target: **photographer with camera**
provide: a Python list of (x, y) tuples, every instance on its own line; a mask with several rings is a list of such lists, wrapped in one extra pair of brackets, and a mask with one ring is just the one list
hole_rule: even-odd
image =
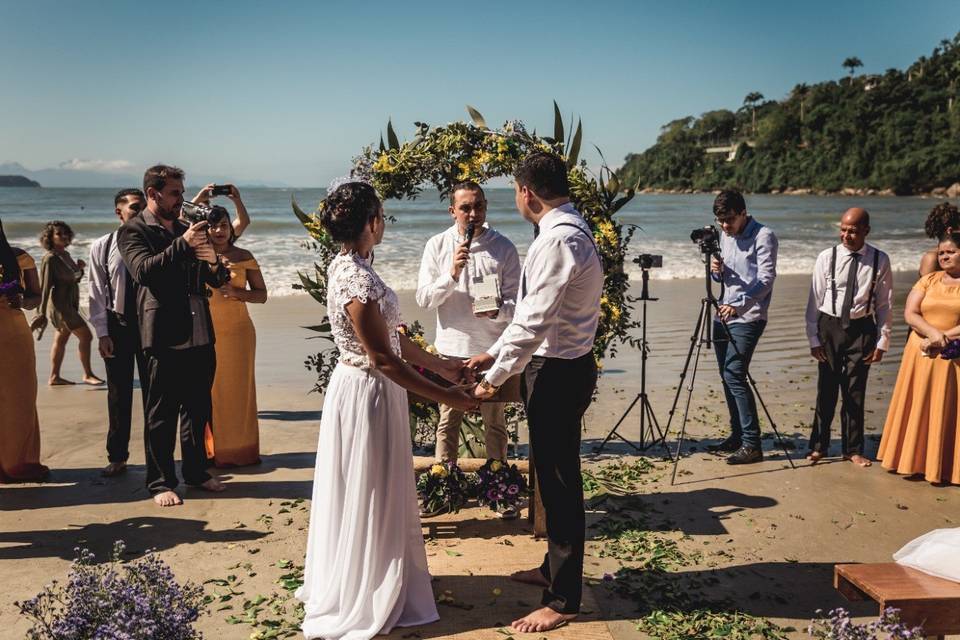
[(143, 185), (148, 204), (141, 214), (120, 227), (116, 240), (124, 263), (137, 285), (137, 312), (142, 346), (146, 357), (148, 382), (145, 407), (146, 484), (156, 503), (162, 507), (183, 504), (175, 490), (178, 484), (174, 459), (178, 420), (180, 427), (183, 477), (187, 484), (210, 491), (223, 491), (223, 485), (206, 472), (209, 465), (204, 446), (204, 430), (211, 417), (211, 389), (215, 370), (214, 333), (208, 306), (206, 285), (219, 289), (229, 278), (207, 235), (208, 220), (203, 219), (189, 223), (181, 218), (184, 172), (176, 167), (156, 165), (145, 172)]
[(224, 196), (234, 204), (236, 215), (231, 222), (233, 230), (233, 240), (238, 239), (250, 224), (250, 217), (236, 186), (232, 184), (223, 184), (219, 185), (211, 183), (203, 187), (192, 200), (191, 203), (211, 206), (210, 199), (220, 196)]
[(707, 448), (712, 451), (732, 453), (727, 459), (727, 464), (746, 464), (762, 461), (758, 412), (755, 399), (748, 382), (749, 362), (765, 327), (776, 271), (778, 241), (772, 230), (758, 222), (749, 215), (742, 195), (736, 190), (724, 190), (716, 197), (713, 207), (715, 219), (723, 232), (716, 243), (719, 253), (711, 256), (711, 278), (723, 286), (713, 330), (714, 345), (730, 416), (731, 435), (722, 442)]

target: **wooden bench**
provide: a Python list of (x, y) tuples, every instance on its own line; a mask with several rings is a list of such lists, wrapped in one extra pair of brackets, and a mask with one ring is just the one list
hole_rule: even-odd
[(895, 563), (872, 563), (868, 564), (835, 564), (834, 577), (834, 587), (847, 599), (852, 601), (871, 600), (878, 602), (881, 613), (886, 607), (899, 609), (902, 622), (911, 627), (922, 626), (927, 636), (943, 639), (945, 635), (960, 634), (960, 583), (938, 578)]

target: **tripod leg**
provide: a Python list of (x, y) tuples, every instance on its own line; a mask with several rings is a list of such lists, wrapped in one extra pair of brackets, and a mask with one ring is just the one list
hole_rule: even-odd
[[(710, 310), (708, 302), (705, 298), (702, 304), (698, 326), (700, 330), (696, 336), (696, 349), (692, 374), (687, 389), (687, 394), (675, 456), (673, 458), (673, 468), (671, 480), (671, 485), (675, 484), (676, 475), (678, 470), (689, 412), (698, 366), (703, 345), (706, 341), (708, 328), (704, 318), (709, 319)], [(689, 357), (684, 370), (684, 373), (689, 364)]]
[(694, 350), (699, 348), (702, 337), (702, 332), (704, 320), (704, 302), (702, 302), (701, 310), (691, 338), (690, 346), (686, 358), (685, 363), (679, 378), (677, 389), (671, 408), (668, 414), (668, 420), (665, 426), (665, 435), (669, 434), (671, 425), (673, 420), (682, 390), (684, 381), (687, 375), (691, 360), (693, 356)]
[(665, 441), (665, 435), (657, 420), (652, 408), (646, 396), (642, 400), (643, 410), (645, 412), (650, 425), (650, 442), (646, 445), (645, 450), (658, 443), (663, 447), (672, 462), (673, 456)]
[(643, 396), (639, 393), (607, 435), (601, 444), (594, 448), (594, 452), (599, 454), (614, 436), (618, 437), (637, 451), (642, 450), (622, 436), (617, 431), (619, 427), (630, 413), (634, 407), (641, 398)]

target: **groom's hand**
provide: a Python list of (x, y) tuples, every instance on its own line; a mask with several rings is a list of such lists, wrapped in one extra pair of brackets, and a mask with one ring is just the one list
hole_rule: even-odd
[(466, 367), (476, 372), (486, 371), (494, 364), (494, 357), (487, 353), (482, 353), (474, 356), (469, 359), (465, 362)]

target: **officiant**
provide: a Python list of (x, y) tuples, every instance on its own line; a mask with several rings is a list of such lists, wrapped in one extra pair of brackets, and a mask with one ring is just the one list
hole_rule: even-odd
[[(416, 295), (417, 302), (423, 309), (437, 309), (437, 325), (435, 346), (442, 356), (466, 359), (491, 347), (513, 318), (520, 273), (519, 253), (513, 243), (486, 223), (487, 201), (483, 190), (476, 182), (457, 183), (451, 190), (449, 210), (453, 225), (428, 240), (421, 262)], [(508, 439), (505, 416), (505, 403), (490, 402), (480, 405), (487, 458), (506, 460)], [(463, 412), (441, 404), (437, 430), (436, 457), (438, 461), (457, 461)], [(515, 508), (506, 508), (497, 512), (506, 519), (517, 517)]]

